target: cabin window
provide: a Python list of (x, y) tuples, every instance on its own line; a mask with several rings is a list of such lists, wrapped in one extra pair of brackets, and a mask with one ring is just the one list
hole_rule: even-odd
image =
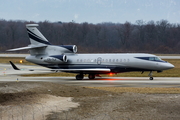
[(109, 62), (111, 62), (111, 59), (109, 59)]
[(118, 62), (118, 59), (116, 59), (116, 62)]
[(79, 59), (77, 59), (77, 62), (79, 62)]

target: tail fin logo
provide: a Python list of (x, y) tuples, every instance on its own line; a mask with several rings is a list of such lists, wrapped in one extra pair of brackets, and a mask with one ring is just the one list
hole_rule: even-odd
[(28, 29), (27, 30), (28, 34), (31, 39), (37, 42), (49, 45), (52, 45), (47, 41), (43, 40), (43, 39), (32, 32)]
[(29, 34), (30, 43), (35, 46), (50, 45), (51, 45), (49, 42), (42, 34), (37, 28), (38, 24), (28, 24), (26, 25), (28, 36)]

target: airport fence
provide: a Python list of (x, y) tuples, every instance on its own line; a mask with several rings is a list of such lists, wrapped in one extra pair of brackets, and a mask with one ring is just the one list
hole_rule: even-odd
[(50, 107), (40, 103), (35, 103), (37, 104), (27, 104), (14, 106), (14, 105), (0, 107), (0, 120), (130, 120), (129, 118), (120, 116), (114, 116), (110, 114), (106, 113), (95, 114), (93, 113), (86, 113), (78, 114), (72, 110), (67, 110), (69, 111), (63, 110), (57, 106), (50, 106)]

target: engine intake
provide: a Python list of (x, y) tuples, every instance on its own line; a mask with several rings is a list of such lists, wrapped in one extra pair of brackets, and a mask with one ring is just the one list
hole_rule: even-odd
[(43, 59), (44, 62), (53, 63), (58, 63), (67, 62), (67, 56), (65, 55), (52, 55), (54, 56), (50, 56), (48, 57)]

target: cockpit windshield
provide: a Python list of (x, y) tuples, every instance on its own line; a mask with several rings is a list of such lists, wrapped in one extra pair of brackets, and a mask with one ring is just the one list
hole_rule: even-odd
[(162, 60), (158, 57), (136, 57), (136, 58), (144, 60), (156, 61), (163, 62), (163, 60)]
[(149, 57), (149, 60), (154, 61), (163, 61), (158, 57)]

